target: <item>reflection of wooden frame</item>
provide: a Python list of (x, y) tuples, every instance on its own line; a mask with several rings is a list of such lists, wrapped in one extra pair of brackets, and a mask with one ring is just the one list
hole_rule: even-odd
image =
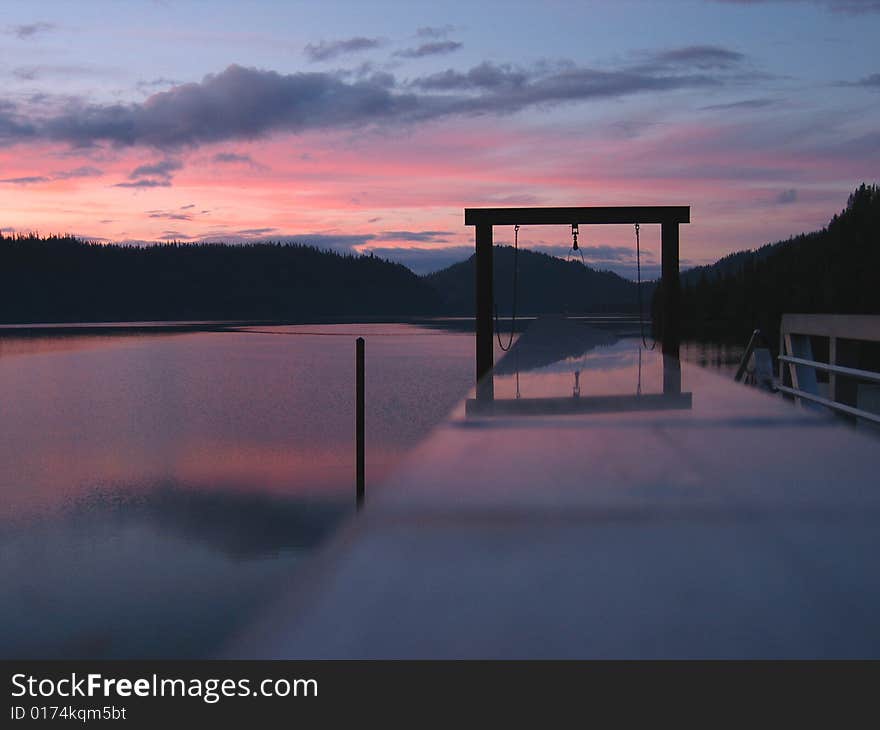
[(490, 370), (488, 374), (477, 383), (476, 398), (466, 400), (466, 415), (544, 415), (586, 413), (600, 413), (669, 410), (686, 410), (692, 408), (692, 393), (681, 391), (681, 365), (678, 357), (664, 354), (662, 358), (663, 378), (663, 388), (662, 393), (583, 396), (494, 399), (494, 371)]
[(604, 413), (665, 410), (689, 410), (692, 406), (692, 393), (659, 393), (655, 394), (584, 396), (480, 400), (475, 398), (466, 400), (466, 415), (482, 416), (487, 415), (560, 415), (584, 413)]
[(494, 225), (651, 224), (661, 224), (662, 287), (663, 341), (663, 353), (678, 356), (680, 282), (679, 277), (679, 223), (690, 223), (690, 206), (631, 206), (627, 207), (553, 207), (531, 208), (477, 208), (465, 209), (465, 225), (475, 225), (476, 269), (476, 364), (477, 396), (481, 399), (493, 399), (494, 395), (492, 379), (485, 377), (493, 368), (493, 268), (492, 257)]

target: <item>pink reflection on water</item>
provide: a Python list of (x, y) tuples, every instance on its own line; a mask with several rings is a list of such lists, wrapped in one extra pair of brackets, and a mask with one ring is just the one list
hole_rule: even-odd
[(359, 333), (367, 337), (368, 480), (377, 481), (462, 398), (470, 382), (472, 336), (403, 325), (314, 325), (298, 327), (261, 328), (261, 332), (209, 332), (166, 335), (0, 338), (0, 411), (3, 415), (0, 517), (19, 517), (40, 512), (54, 512), (94, 491), (146, 491), (163, 482), (282, 495), (346, 497), (354, 488), (354, 443), (353, 340)]

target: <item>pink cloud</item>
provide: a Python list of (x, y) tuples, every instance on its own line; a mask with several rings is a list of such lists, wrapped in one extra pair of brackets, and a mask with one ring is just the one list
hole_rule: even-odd
[[(0, 150), (3, 179), (34, 178), (30, 181), (3, 183), (6, 228), (83, 232), (110, 239), (160, 240), (171, 228), (189, 239), (243, 235), (370, 235), (386, 249), (426, 246), (425, 241), (382, 240), (381, 231), (449, 231), (449, 235), (429, 247), (470, 246), (472, 231), (463, 226), (463, 207), (514, 205), (691, 204), (693, 222), (682, 230), (683, 257), (698, 262), (713, 260), (736, 248), (751, 247), (822, 225), (844, 202), (848, 191), (864, 178), (870, 159), (841, 143), (824, 145), (819, 137), (788, 141), (749, 122), (733, 123), (703, 117), (647, 127), (637, 134), (621, 135), (600, 124), (537, 129), (503, 120), (485, 118), (432, 124), (397, 134), (332, 132), (285, 136), (245, 144), (209, 146), (168, 159), (141, 149), (77, 152), (43, 145)], [(632, 246), (630, 227), (608, 227), (582, 232), (590, 246)], [(531, 245), (565, 246), (566, 231), (548, 229), (522, 232)], [(643, 230), (646, 254), (659, 256), (659, 231)], [(113, 187), (141, 180), (157, 182), (149, 188)], [(101, 174), (62, 175), (77, 169)], [(777, 199), (785, 191), (791, 200), (783, 206)], [(497, 238), (507, 240), (509, 232), (500, 230)], [(186, 216), (173, 212), (189, 205)], [(132, 177), (137, 169), (151, 173)]]

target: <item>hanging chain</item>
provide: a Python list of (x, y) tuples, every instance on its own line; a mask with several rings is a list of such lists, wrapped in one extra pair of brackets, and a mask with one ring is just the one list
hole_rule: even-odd
[(494, 307), (495, 332), (499, 347), (504, 352), (509, 351), (512, 346), (515, 331), (517, 310), (518, 268), (518, 234), (520, 227), (517, 223), (514, 227), (515, 240), (514, 245), (513, 295), (512, 302), (512, 308), (511, 327), (506, 346), (503, 342), (499, 331), (498, 312), (497, 301)]
[(640, 270), (640, 228), (639, 223), (635, 223), (635, 230), (637, 257), (637, 285), (638, 309), (640, 333), (643, 346), (647, 349), (653, 350), (656, 345), (656, 342), (649, 348), (646, 339), (644, 329), (644, 319), (642, 293), (641, 275)]

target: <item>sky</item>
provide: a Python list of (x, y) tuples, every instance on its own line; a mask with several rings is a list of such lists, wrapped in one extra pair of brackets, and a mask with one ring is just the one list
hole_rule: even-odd
[[(297, 241), (340, 251), (373, 252), (424, 273), (463, 259), (473, 251), (473, 229), (463, 226), (463, 208), (489, 206), (691, 205), (691, 223), (681, 228), (682, 266), (693, 266), (825, 225), (859, 183), (880, 180), (880, 0), (639, 0), (470, 2), (401, 0), (294, 2), (182, 1), (66, 2), (4, 0), (0, 13), (0, 223), (3, 232), (69, 233), (102, 242)], [(581, 226), (579, 243), (589, 265), (635, 276), (635, 239), (630, 226)], [(563, 227), (521, 227), (520, 246), (566, 256), (571, 233)], [(643, 277), (658, 275), (659, 226), (641, 226)], [(498, 227), (496, 242), (512, 243), (512, 229)]]

